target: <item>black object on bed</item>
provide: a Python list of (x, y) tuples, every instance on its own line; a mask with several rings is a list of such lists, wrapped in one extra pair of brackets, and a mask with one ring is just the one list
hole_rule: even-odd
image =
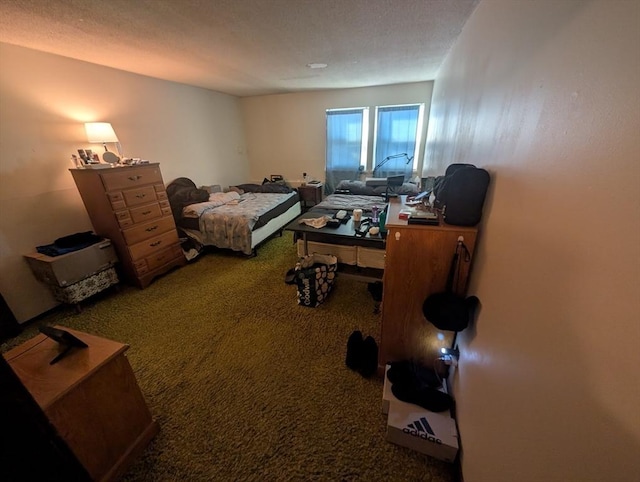
[(176, 179), (167, 185), (166, 190), (174, 219), (177, 225), (181, 225), (183, 208), (193, 203), (206, 202), (209, 198), (209, 191), (197, 188), (193, 181), (184, 177)]

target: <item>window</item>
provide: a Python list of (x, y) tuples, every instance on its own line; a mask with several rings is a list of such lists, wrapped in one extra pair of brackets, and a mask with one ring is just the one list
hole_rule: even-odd
[(360, 166), (366, 166), (367, 152), (368, 114), (369, 108), (357, 108), (353, 109), (333, 109), (326, 112), (326, 191), (332, 193), (340, 180), (353, 180), (357, 179), (361, 170)]
[[(326, 110), (326, 193), (332, 193), (341, 180), (359, 180), (362, 172), (373, 173), (375, 177), (384, 177), (404, 175), (407, 180), (418, 166), (417, 160), (423, 123), (424, 104), (411, 104), (409, 105), (379, 106), (375, 108), (375, 121), (373, 133), (370, 133), (369, 108), (332, 109)], [(373, 139), (373, 156), (368, 156), (369, 139)]]
[(422, 121), (424, 104), (376, 107), (376, 118), (374, 142), (374, 158), (373, 167), (376, 177), (385, 177), (403, 174), (408, 178), (416, 166), (416, 162), (420, 143), (420, 134), (422, 130)]

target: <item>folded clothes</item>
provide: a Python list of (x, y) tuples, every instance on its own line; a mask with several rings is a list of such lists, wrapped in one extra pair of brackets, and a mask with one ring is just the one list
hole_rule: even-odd
[(326, 226), (328, 221), (333, 218), (330, 217), (332, 216), (324, 215), (318, 218), (308, 218), (300, 220), (300, 224), (304, 223), (305, 224), (307, 225), (318, 229)]
[(77, 233), (56, 239), (54, 243), (36, 247), (37, 252), (52, 257), (58, 256), (82, 249), (102, 241), (103, 238), (90, 232)]

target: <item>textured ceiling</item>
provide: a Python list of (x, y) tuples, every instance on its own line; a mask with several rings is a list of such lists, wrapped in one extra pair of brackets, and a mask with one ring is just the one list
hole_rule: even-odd
[[(431, 80), (479, 0), (0, 0), (0, 41), (149, 76), (183, 83), (241, 96), (381, 85)], [(327, 69), (309, 69), (308, 63), (327, 63)]]

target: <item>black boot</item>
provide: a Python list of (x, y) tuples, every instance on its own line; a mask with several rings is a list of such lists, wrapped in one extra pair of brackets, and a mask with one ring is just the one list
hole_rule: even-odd
[(362, 376), (366, 378), (370, 377), (376, 372), (378, 364), (378, 347), (373, 337), (369, 336), (364, 340), (363, 345), (361, 363), (359, 371)]
[(354, 331), (350, 336), (348, 340), (347, 347), (346, 360), (345, 360), (347, 367), (353, 370), (357, 370), (361, 365), (362, 356), (363, 350), (363, 334), (359, 331)]

